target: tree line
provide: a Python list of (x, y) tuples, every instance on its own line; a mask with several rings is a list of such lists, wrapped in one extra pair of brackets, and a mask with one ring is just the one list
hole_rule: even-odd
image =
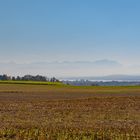
[(31, 75), (17, 76), (9, 76), (6, 74), (2, 74), (4, 75), (0, 75), (0, 80), (6, 80), (21, 81), (39, 81), (54, 82), (59, 82), (59, 80), (54, 77), (50, 78), (40, 75), (36, 75), (36, 76)]

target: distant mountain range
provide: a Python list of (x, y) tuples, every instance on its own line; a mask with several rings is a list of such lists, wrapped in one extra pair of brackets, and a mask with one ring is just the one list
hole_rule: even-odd
[(15, 65), (29, 65), (27, 66), (31, 65), (30, 66), (34, 65), (35, 67), (35, 65), (37, 66), (41, 65), (39, 66), (45, 66), (50, 64), (57, 65), (55, 64), (60, 65), (66, 64), (71, 65), (77, 64), (76, 65), (80, 64), (78, 65), (83, 65), (90, 64), (90, 66), (119, 66), (123, 65), (117, 62), (117, 61), (105, 59), (101, 59), (103, 60), (89, 61), (55, 61), (49, 62), (45, 61), (41, 62), (24, 63), (18, 64), (14, 62), (0, 62), (1, 67), (2, 66)]
[[(129, 65), (131, 66), (124, 65), (116, 61), (112, 60), (104, 59), (100, 59), (102, 60), (90, 61), (55, 61), (49, 62), (45, 61), (41, 62), (18, 63), (10, 62), (1, 62), (0, 65), (0, 74), (17, 75), (24, 75), (28, 74), (35, 75), (40, 74), (46, 76), (52, 77), (54, 76), (58, 78), (62, 77), (64, 79), (63, 77), (67, 77), (65, 79), (68, 77), (70, 79), (77, 79), (81, 78), (93, 80), (140, 80), (140, 76), (133, 76), (136, 75), (140, 75), (140, 65)], [(109, 76), (102, 76), (103, 75), (111, 75)], [(118, 75), (118, 74), (122, 74), (123, 75)], [(102, 77), (98, 77), (101, 75)]]
[(72, 77), (62, 78), (62, 80), (83, 80), (81, 79), (85, 80), (89, 80), (93, 81), (91, 80), (96, 81), (96, 80), (99, 81), (140, 81), (140, 75), (109, 75), (107, 76), (95, 76), (81, 77)]

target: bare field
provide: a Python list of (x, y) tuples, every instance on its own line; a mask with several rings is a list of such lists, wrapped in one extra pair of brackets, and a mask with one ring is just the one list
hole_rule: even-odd
[(29, 140), (53, 140), (57, 139), (62, 140), (70, 139), (77, 140), (139, 140), (140, 138), (140, 87), (136, 86), (137, 87), (76, 87), (60, 85), (53, 86), (49, 85), (41, 85), (7, 84), (0, 84), (0, 140), (6, 139)]

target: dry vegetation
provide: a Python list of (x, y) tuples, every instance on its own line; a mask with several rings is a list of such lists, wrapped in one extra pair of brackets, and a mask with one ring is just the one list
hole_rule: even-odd
[(139, 140), (140, 138), (140, 87), (75, 87), (60, 85), (56, 86), (44, 85), (4, 84), (0, 84), (0, 140), (8, 140), (12, 139), (23, 140), (85, 140)]

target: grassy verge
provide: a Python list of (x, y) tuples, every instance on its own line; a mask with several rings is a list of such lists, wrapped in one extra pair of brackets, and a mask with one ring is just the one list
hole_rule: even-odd
[(12, 80), (4, 81), (0, 80), (0, 84), (21, 84), (34, 85), (65, 85), (63, 83), (59, 82), (46, 82), (44, 81), (45, 82), (40, 81), (42, 82), (38, 81), (10, 81)]

